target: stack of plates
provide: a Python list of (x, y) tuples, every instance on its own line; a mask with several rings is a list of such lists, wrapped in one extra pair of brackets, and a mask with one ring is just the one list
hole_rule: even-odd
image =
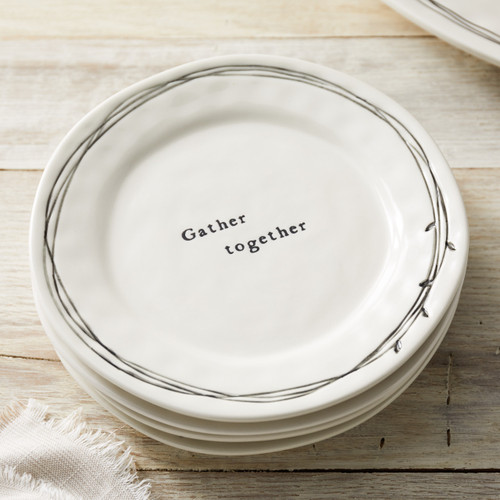
[(453, 317), (464, 277), (468, 247), (468, 231), (464, 207), (452, 173), (433, 141), (410, 115), (389, 98), (365, 84), (333, 70), (301, 61), (267, 56), (231, 56), (200, 61), (166, 71), (116, 94), (83, 118), (65, 138), (47, 165), (35, 199), (30, 241), (34, 291), (41, 320), (65, 366), (81, 386), (103, 406), (142, 433), (182, 449), (215, 454), (251, 454), (286, 449), (328, 438), (359, 424), (385, 407), (411, 384), (437, 349)]

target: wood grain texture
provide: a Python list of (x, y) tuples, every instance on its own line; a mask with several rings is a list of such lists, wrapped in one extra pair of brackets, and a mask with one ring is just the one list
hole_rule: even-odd
[(261, 53), (297, 57), (316, 62), (347, 73), (374, 86), (394, 99), (413, 114), (436, 141), (452, 166), (456, 168), (493, 167), (500, 163), (500, 69), (465, 54), (436, 39), (352, 39), (322, 40), (209, 40), (172, 41), (162, 42), (127, 40), (0, 41), (0, 74), (4, 83), (0, 89), (0, 152), (0, 169), (42, 169), (59, 142), (75, 123), (101, 101), (130, 84), (176, 65), (200, 58), (233, 53)]
[(407, 36), (424, 35), (423, 31), (400, 16), (377, 0), (255, 0), (251, 2), (243, 0), (144, 0), (140, 2), (132, 0), (88, 0), (84, 4), (62, 0), (26, 0), (22, 2), (14, 0), (1, 0), (0, 36), (7, 38), (35, 37), (40, 38), (126, 38), (165, 39), (177, 37), (261, 37), (265, 36), (280, 37), (383, 36)]
[[(152, 498), (430, 498), (500, 498), (500, 392), (498, 385), (500, 354), (500, 201), (500, 70), (456, 49), (422, 31), (377, 0), (137, 0), (70, 2), (63, 0), (0, 0), (0, 261), (0, 408), (15, 398), (36, 398), (49, 406), (53, 415), (63, 416), (80, 407), (90, 426), (112, 432), (133, 450), (141, 478), (152, 480)], [(423, 373), (404, 394), (374, 418), (345, 434), (286, 452), (236, 458), (214, 457), (179, 450), (146, 438), (105, 411), (79, 388), (60, 362), (40, 324), (33, 302), (29, 273), (28, 230), (31, 207), (42, 169), (62, 137), (84, 114), (113, 93), (152, 74), (195, 59), (233, 53), (264, 53), (302, 58), (338, 69), (373, 85), (408, 109), (435, 139), (453, 168), (465, 201), (470, 223), (471, 241), (468, 270), (458, 311), (444, 342)]]
[(0, 354), (40, 358), (57, 359), (52, 347), (40, 333), (41, 327), (35, 308), (31, 286), (29, 263), (29, 224), (32, 205), (41, 172), (18, 172), (0, 171), (0, 335)]
[[(259, 472), (231, 472), (207, 473), (185, 472), (165, 472), (156, 474), (153, 484), (153, 489), (159, 498), (168, 499), (200, 498), (207, 499), (270, 499), (285, 498), (290, 499), (325, 500), (360, 499), (364, 498), (385, 500), (389, 498), (426, 499), (433, 500), (444, 498), (450, 500), (480, 498), (498, 498), (500, 494), (500, 478), (499, 474), (477, 473), (473, 474), (455, 473), (358, 473), (302, 473), (298, 474)], [(142, 472), (141, 476), (147, 477), (147, 473)]]

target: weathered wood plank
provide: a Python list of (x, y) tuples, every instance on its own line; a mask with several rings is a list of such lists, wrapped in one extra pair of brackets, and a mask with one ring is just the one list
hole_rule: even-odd
[(293, 498), (313, 500), (335, 500), (359, 498), (379, 499), (384, 500), (391, 498), (427, 499), (434, 500), (440, 498), (452, 499), (497, 498), (500, 494), (500, 475), (496, 473), (432, 473), (307, 473), (229, 472), (207, 473), (185, 472), (158, 472), (140, 471), (140, 477), (151, 479), (153, 497), (165, 499), (186, 499), (190, 498), (217, 499), (264, 499)]
[(297, 36), (308, 37), (352, 36), (417, 36), (425, 33), (378, 1), (366, 0), (256, 0), (249, 2), (242, 0), (171, 0), (167, 2), (160, 0), (132, 1), (110, 0), (106, 1), (90, 0), (83, 5), (62, 0), (39, 1), (35, 0), (20, 2), (13, 0), (2, 0), (0, 21), (0, 36), (12, 38), (30, 37), (111, 38), (131, 38), (162, 39), (178, 37), (260, 37), (264, 36), (283, 37)]
[(200, 58), (231, 53), (263, 53), (297, 57), (317, 62), (348, 73), (373, 85), (395, 99), (415, 116), (434, 138), (453, 167), (491, 167), (500, 165), (500, 104), (499, 93), (500, 69), (465, 54), (436, 39), (367, 39), (350, 38), (322, 40), (209, 40), (172, 41), (110, 40), (72, 40), (0, 41), (0, 73), (3, 82), (0, 92), (0, 169), (42, 169), (60, 140), (78, 120), (100, 102), (122, 88), (153, 74), (179, 64)]
[(41, 358), (58, 359), (48, 339), (42, 333), (42, 328), (36, 313), (31, 286), (29, 263), (29, 224), (31, 209), (41, 172), (18, 172), (0, 171), (0, 313), (0, 354)]
[[(133, 449), (141, 478), (153, 480), (152, 498), (428, 498), (499, 498), (500, 470), (497, 457), (500, 444), (500, 393), (498, 389), (500, 274), (499, 248), (500, 132), (500, 70), (461, 52), (428, 35), (376, 0), (199, 0), (89, 1), (84, 4), (62, 0), (28, 1), (3, 0), (0, 7), (0, 189), (0, 411), (11, 399), (34, 397), (51, 407), (53, 414), (63, 416), (81, 406), (89, 425), (113, 432)], [(471, 245), (468, 272), (457, 314), (442, 347), (415, 383), (398, 400), (368, 422), (340, 436), (287, 452), (238, 458), (210, 457), (174, 449), (144, 437), (106, 412), (78, 387), (62, 366), (41, 327), (32, 300), (27, 246), (29, 215), (40, 172), (60, 139), (80, 117), (114, 92), (152, 74), (193, 59), (230, 53), (268, 53), (302, 58), (331, 66), (368, 82), (388, 94), (413, 113), (434, 138), (455, 170), (467, 207), (471, 228)]]

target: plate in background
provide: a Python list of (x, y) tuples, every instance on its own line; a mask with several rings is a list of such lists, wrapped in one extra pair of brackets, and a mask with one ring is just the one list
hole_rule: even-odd
[(386, 4), (417, 25), (457, 47), (495, 65), (500, 66), (500, 2), (494, 0), (383, 0)]

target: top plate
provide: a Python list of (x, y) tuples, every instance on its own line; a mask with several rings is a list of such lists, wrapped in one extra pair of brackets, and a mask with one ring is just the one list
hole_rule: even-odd
[(139, 397), (182, 413), (221, 420), (260, 420), (311, 411), (364, 390), (403, 364), (433, 330), (457, 289), (467, 256), (467, 227), (462, 202), (449, 168), (427, 134), (394, 102), (366, 85), (332, 70), (300, 61), (262, 56), (236, 56), (204, 60), (173, 69), (127, 88), (91, 112), (68, 134), (47, 166), (38, 191), (32, 218), (31, 246), (34, 284), (39, 305), (55, 324), (58, 337), (97, 372)]
[(453, 45), (493, 64), (500, 66), (500, 2), (493, 0), (384, 0), (385, 3), (416, 24)]

